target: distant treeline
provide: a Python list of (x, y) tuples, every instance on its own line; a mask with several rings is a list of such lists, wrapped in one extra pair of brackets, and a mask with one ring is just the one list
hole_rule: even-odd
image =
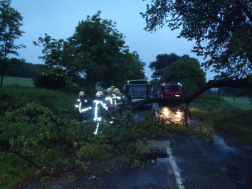
[(12, 59), (7, 59), (8, 63), (8, 69), (6, 71), (4, 75), (7, 76), (17, 77), (34, 78), (36, 77), (36, 74), (38, 69), (41, 64), (26, 63), (25, 61), (21, 59), (11, 58)]

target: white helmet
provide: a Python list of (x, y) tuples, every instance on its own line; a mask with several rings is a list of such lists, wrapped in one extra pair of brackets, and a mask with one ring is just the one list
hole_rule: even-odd
[(116, 87), (113, 91), (113, 92), (120, 93), (120, 90), (117, 88)]
[(112, 90), (113, 89), (109, 88), (108, 87), (107, 92), (112, 92)]
[(82, 91), (80, 91), (79, 94), (79, 96), (84, 96), (86, 94)]
[(103, 96), (103, 92), (102, 91), (98, 91), (96, 94), (96, 97), (102, 97)]

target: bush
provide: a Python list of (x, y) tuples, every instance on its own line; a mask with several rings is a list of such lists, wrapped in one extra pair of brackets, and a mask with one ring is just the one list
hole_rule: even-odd
[(34, 86), (37, 87), (49, 89), (57, 90), (65, 88), (68, 85), (66, 84), (71, 84), (72, 80), (65, 72), (64, 70), (57, 68), (51, 69), (51, 70), (45, 67), (46, 66), (41, 66), (41, 67), (37, 73), (37, 76), (34, 80), (33, 78), (34, 84)]

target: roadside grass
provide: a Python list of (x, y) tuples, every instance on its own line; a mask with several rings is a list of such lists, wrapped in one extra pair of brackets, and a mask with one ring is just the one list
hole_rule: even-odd
[(204, 121), (213, 123), (214, 126), (219, 128), (232, 134), (232, 135), (242, 139), (243, 140), (252, 143), (252, 115), (251, 117), (252, 110), (241, 109), (237, 104), (237, 108), (222, 98), (213, 95), (207, 94), (203, 94), (192, 102), (190, 105), (190, 110), (193, 115)]
[[(61, 112), (65, 112), (72, 113), (73, 111), (76, 100), (78, 98), (78, 94), (69, 93), (58, 91), (44, 89), (40, 88), (32, 87), (25, 87), (17, 85), (12, 85), (14, 86), (6, 86), (2, 88), (1, 92), (7, 95), (11, 95), (13, 99), (9, 99), (12, 100), (16, 103), (10, 105), (11, 108), (12, 106), (12, 109), (20, 107), (28, 103), (34, 102), (46, 107), (47, 107), (52, 110), (56, 113)], [(1, 112), (4, 109), (3, 107), (2, 110), (0, 109), (0, 115), (5, 112)], [(14, 99), (18, 99), (17, 103)], [(13, 102), (8, 102), (11, 103)], [(1, 103), (0, 106), (1, 108)]]
[(33, 82), (34, 81), (30, 78), (15, 77), (5, 76), (3, 82), (3, 86), (14, 85), (24, 86), (29, 87), (34, 87)]
[(250, 102), (250, 99), (246, 97), (241, 98), (243, 97), (241, 97), (235, 98), (235, 101), (233, 97), (222, 97), (224, 96), (220, 97), (223, 98), (223, 99), (231, 104), (232, 104), (232, 106), (245, 110), (252, 110), (252, 102)]

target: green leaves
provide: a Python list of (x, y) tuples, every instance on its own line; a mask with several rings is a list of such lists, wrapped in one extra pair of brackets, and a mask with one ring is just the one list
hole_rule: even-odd
[(252, 27), (252, 15), (251, 10), (252, 6), (252, 2), (247, 0), (231, 1), (221, 0), (223, 1), (213, 2), (208, 0), (198, 1), (188, 0), (162, 1), (154, 0), (151, 5), (147, 7), (146, 13), (141, 15), (146, 19), (145, 31), (156, 31), (157, 28), (161, 28), (166, 25), (171, 28), (171, 30), (182, 28), (179, 37), (183, 37), (189, 40), (196, 40), (196, 45), (191, 52), (196, 52), (198, 56), (203, 56), (210, 59), (202, 64), (207, 69), (213, 68), (216, 73), (224, 72), (231, 76), (247, 77), (251, 77), (252, 65), (251, 47), (252, 37), (251, 31)]
[(117, 30), (112, 20), (102, 19), (100, 16), (101, 12), (99, 10), (96, 15), (86, 17), (88, 18), (79, 22), (74, 34), (66, 40), (61, 39), (57, 40), (46, 34), (44, 38), (40, 37), (37, 42), (32, 42), (37, 46), (42, 45), (43, 47), (41, 59), (45, 60), (45, 65), (51, 69), (49, 70), (58, 69), (62, 69), (72, 77), (74, 82), (85, 86), (87, 91), (94, 91), (96, 83), (99, 83), (102, 87), (107, 88), (112, 83), (120, 88), (124, 85), (126, 80), (131, 79), (138, 79), (144, 77), (144, 69), (145, 63), (140, 59), (138, 54), (135, 51), (131, 53), (125, 43), (123, 34)]
[(4, 74), (6, 72), (7, 66), (6, 57), (10, 54), (18, 56), (18, 54), (16, 50), (26, 46), (23, 45), (16, 45), (14, 44), (14, 40), (19, 38), (20, 37), (21, 37), (24, 32), (19, 29), (22, 25), (22, 19), (23, 19), (19, 12), (14, 9), (10, 6), (11, 0), (2, 0), (4, 1), (0, 1), (0, 75), (2, 76), (0, 86), (1, 88), (2, 86)]
[(168, 65), (164, 70), (163, 68), (163, 74), (161, 78), (162, 83), (163, 82), (175, 83), (179, 82), (182, 83), (182, 92), (188, 94), (190, 94), (194, 92), (196, 88), (202, 86), (206, 81), (205, 77), (205, 73), (200, 67), (199, 61), (194, 58), (190, 58), (189, 56), (185, 55), (176, 61), (171, 63), (169, 67)]

